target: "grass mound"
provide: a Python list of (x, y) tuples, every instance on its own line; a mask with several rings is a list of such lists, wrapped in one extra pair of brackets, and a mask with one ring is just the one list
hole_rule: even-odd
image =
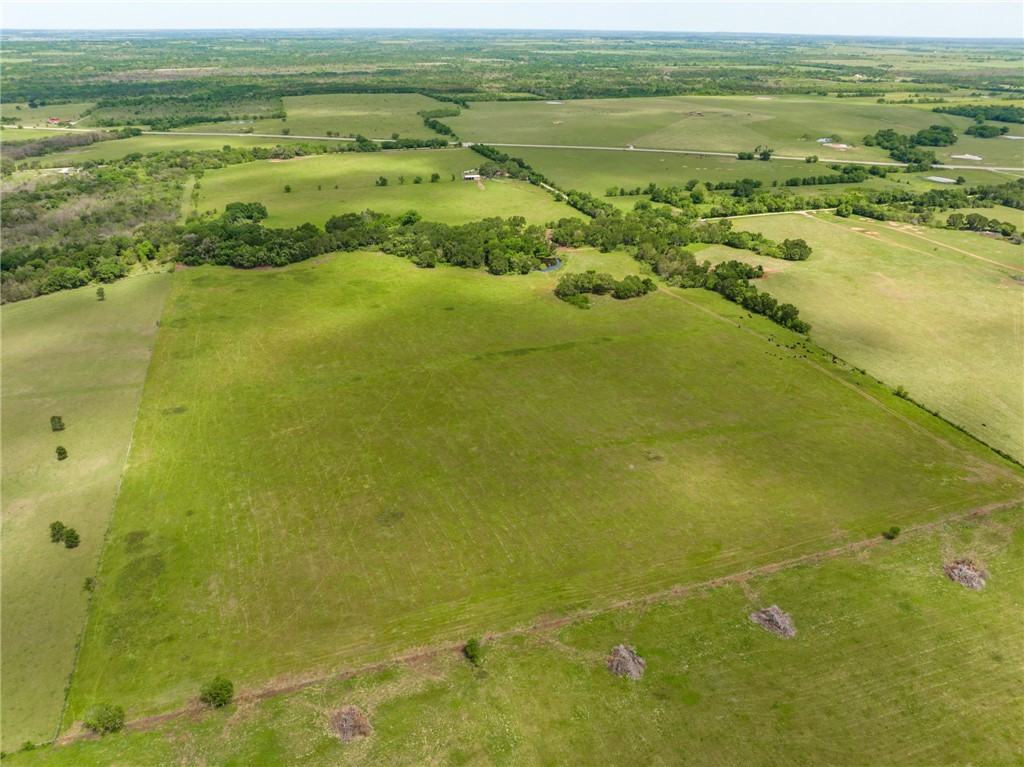
[(797, 634), (792, 617), (787, 613), (783, 611), (775, 604), (770, 607), (758, 610), (750, 614), (749, 619), (768, 631), (784, 638), (792, 638)]
[(625, 676), (633, 680), (638, 680), (643, 676), (647, 665), (645, 660), (638, 655), (634, 649), (623, 645), (616, 645), (607, 661), (608, 670), (615, 676)]
[(367, 737), (372, 734), (372, 727), (367, 716), (359, 707), (350, 705), (336, 711), (332, 717), (332, 728), (339, 739), (344, 743), (349, 743), (359, 738)]
[(984, 587), (989, 576), (988, 572), (980, 567), (970, 559), (959, 559), (945, 565), (944, 572), (949, 579), (969, 589), (978, 591)]

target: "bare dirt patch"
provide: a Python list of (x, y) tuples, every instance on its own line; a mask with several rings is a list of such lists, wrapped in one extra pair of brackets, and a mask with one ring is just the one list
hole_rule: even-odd
[(607, 659), (607, 665), (610, 672), (617, 676), (626, 676), (633, 680), (639, 680), (643, 675), (646, 668), (646, 661), (637, 654), (634, 649), (623, 645), (614, 646), (611, 654)]
[(766, 630), (784, 638), (793, 638), (797, 633), (791, 616), (783, 611), (775, 604), (770, 607), (758, 610), (750, 614), (749, 619)]
[(953, 561), (944, 565), (944, 572), (949, 579), (971, 590), (981, 590), (986, 584), (986, 580), (990, 578), (989, 573), (972, 560), (965, 558)]
[(355, 706), (347, 706), (332, 714), (332, 730), (343, 743), (349, 743), (359, 738), (367, 737), (372, 734), (372, 727), (366, 714), (359, 708)]

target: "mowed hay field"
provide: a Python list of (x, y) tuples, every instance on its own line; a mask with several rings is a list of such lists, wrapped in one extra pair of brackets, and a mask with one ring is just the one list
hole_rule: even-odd
[[(303, 691), (156, 724), (152, 728), (10, 757), (13, 765), (90, 765), (243, 764), (283, 766), (470, 764), (669, 764), (692, 765), (894, 764), (927, 767), (942, 764), (1018, 764), (1024, 757), (1019, 734), (1024, 643), (1020, 635), (1020, 585), (1024, 575), (1024, 531), (1018, 509), (903, 533), (899, 539), (795, 568), (690, 591), (650, 605), (614, 610), (567, 625), (486, 642), (480, 672), (454, 651), (441, 652), (373, 673), (315, 684)], [(343, 745), (331, 732), (331, 714), (353, 704), (366, 712), (374, 732), (367, 738)], [(971, 556), (991, 573), (986, 587), (975, 593), (944, 578), (943, 563)], [(752, 611), (775, 603), (792, 615), (797, 633), (788, 641), (765, 632), (747, 619)], [(604, 666), (612, 646), (633, 645), (648, 665), (638, 681), (613, 677)]]
[[(52, 738), (59, 718), (64, 688), (83, 626), (88, 595), (83, 589), (85, 577), (94, 575), (140, 398), (156, 326), (172, 276), (152, 273), (106, 286), (107, 299), (99, 303), (92, 286), (2, 307), (2, 440), (3, 444), (2, 609), (2, 746), (6, 751), (29, 739), (36, 741)], [(78, 530), (82, 545), (70, 550), (49, 540), (48, 525), (57, 519)], [(66, 428), (60, 433), (51, 432), (50, 415), (62, 415)], [(68, 449), (68, 459), (58, 462), (54, 453), (58, 444)]]
[(494, 631), (861, 540), (893, 524), (906, 526), (1020, 497), (1024, 474), (968, 438), (857, 375), (826, 367), (813, 349), (777, 347), (800, 340), (707, 292), (662, 292), (624, 303), (602, 298), (590, 312), (577, 310), (552, 296), (557, 273), (508, 278), (449, 268), (420, 270), (402, 259), (355, 252), (277, 270), (242, 272), (210, 267), (178, 271), (164, 317), (65, 720), (71, 726), (96, 701), (117, 701), (133, 717), (175, 709), (194, 699), (201, 680), (223, 672), (241, 685), (286, 684), (296, 676), (347, 667), (426, 645)]
[[(958, 163), (949, 156), (963, 153), (981, 156), (988, 165), (1024, 168), (1024, 142), (1001, 139), (978, 139), (961, 133), (974, 122), (969, 118), (935, 113), (908, 106), (851, 103), (846, 99), (805, 96), (732, 96), (728, 97), (673, 97), (583, 100), (552, 103), (542, 101), (475, 103), (458, 117), (444, 119), (463, 140), (488, 143), (619, 146), (737, 152), (753, 150), (757, 145), (768, 145), (781, 155), (802, 157), (815, 154), (824, 159), (889, 160), (885, 150), (860, 145), (864, 136), (888, 127), (906, 135), (932, 125), (949, 125), (961, 136), (955, 146), (934, 148), (941, 162)], [(817, 144), (816, 139), (836, 136), (856, 148), (842, 151)]]
[(328, 94), (304, 96), (284, 97), (282, 101), (287, 120), (274, 119), (238, 122), (206, 123), (185, 128), (183, 132), (215, 132), (238, 133), (250, 128), (257, 133), (281, 134), (287, 128), (293, 135), (326, 136), (328, 130), (344, 137), (351, 137), (357, 134), (376, 139), (390, 139), (395, 132), (404, 138), (437, 138), (438, 134), (424, 125), (418, 112), (436, 110), (450, 105), (419, 94)]
[[(905, 385), (910, 395), (994, 446), (1024, 459), (1024, 351), (1021, 334), (1024, 318), (1024, 287), (1019, 280), (1024, 273), (1024, 248), (971, 232), (956, 232), (852, 218), (845, 220), (823, 212), (811, 215), (794, 214), (737, 219), (736, 228), (761, 232), (771, 239), (804, 238), (814, 250), (807, 262), (788, 262), (747, 256), (746, 260), (763, 264), (769, 273), (761, 287), (781, 300), (794, 303), (813, 326), (814, 341), (892, 386)], [(733, 258), (737, 251), (721, 251), (719, 256)]]
[[(408, 150), (374, 153), (313, 156), (280, 162), (262, 161), (207, 172), (201, 180), (198, 211), (222, 210), (233, 201), (261, 201), (269, 210), (268, 226), (295, 226), (308, 222), (322, 225), (332, 216), (369, 209), (393, 215), (416, 209), (425, 219), (458, 225), (490, 216), (523, 216), (531, 223), (539, 224), (579, 214), (565, 203), (557, 203), (549, 193), (526, 182), (503, 179), (485, 180), (480, 184), (462, 179), (462, 171), (476, 167), (484, 158), (470, 149)], [(381, 175), (389, 180), (387, 186), (375, 185)], [(442, 177), (436, 184), (429, 181), (434, 171)], [(413, 183), (417, 175), (423, 179), (421, 184)], [(292, 192), (283, 191), (287, 184)]]

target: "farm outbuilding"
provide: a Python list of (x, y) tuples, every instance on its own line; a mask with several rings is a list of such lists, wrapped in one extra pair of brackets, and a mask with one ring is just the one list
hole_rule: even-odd
[(482, 177), (478, 170), (475, 169), (463, 171), (462, 177), (464, 181), (476, 181), (481, 180)]

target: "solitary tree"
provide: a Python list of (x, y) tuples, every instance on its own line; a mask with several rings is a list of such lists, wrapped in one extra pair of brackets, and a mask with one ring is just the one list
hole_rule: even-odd
[(105, 291), (103, 287), (98, 287), (96, 290), (96, 296), (99, 301), (105, 301)]
[(284, 188), (284, 192), (287, 193), (291, 193), (292, 189), (290, 185), (285, 185)]
[(475, 666), (479, 666), (481, 661), (481, 648), (479, 640), (475, 637), (469, 639), (463, 649), (463, 653), (467, 659)]
[(430, 181), (431, 183), (435, 183), (439, 182), (440, 178), (440, 174), (436, 172), (434, 172), (431, 176)]
[(49, 528), (50, 538), (51, 542), (56, 543), (62, 542), (64, 540), (66, 528), (61, 521), (55, 521), (50, 524)]
[(80, 536), (74, 528), (65, 528), (63, 534), (63, 541), (66, 548), (71, 549), (78, 547), (80, 543)]
[(65, 460), (67, 458), (68, 454), (67, 450), (62, 446), (58, 446), (56, 449), (56, 455), (58, 460), (61, 461)]
[(201, 688), (200, 695), (200, 700), (204, 703), (213, 707), (222, 707), (230, 703), (233, 698), (234, 691), (232, 682), (223, 676), (217, 676)]
[(85, 720), (85, 727), (100, 735), (118, 731), (123, 728), (125, 721), (125, 715), (122, 707), (104, 703), (98, 705), (90, 711)]
[(374, 183), (378, 186), (387, 186), (388, 184), (388, 179), (382, 176), (378, 178), (378, 180)]
[(421, 184), (423, 180), (421, 176), (416, 176), (413, 180), (414, 185), (415, 184)]
[(50, 418), (52, 432), (53, 430), (55, 432), (64, 430), (65, 426), (62, 417), (58, 415), (55, 415)]

